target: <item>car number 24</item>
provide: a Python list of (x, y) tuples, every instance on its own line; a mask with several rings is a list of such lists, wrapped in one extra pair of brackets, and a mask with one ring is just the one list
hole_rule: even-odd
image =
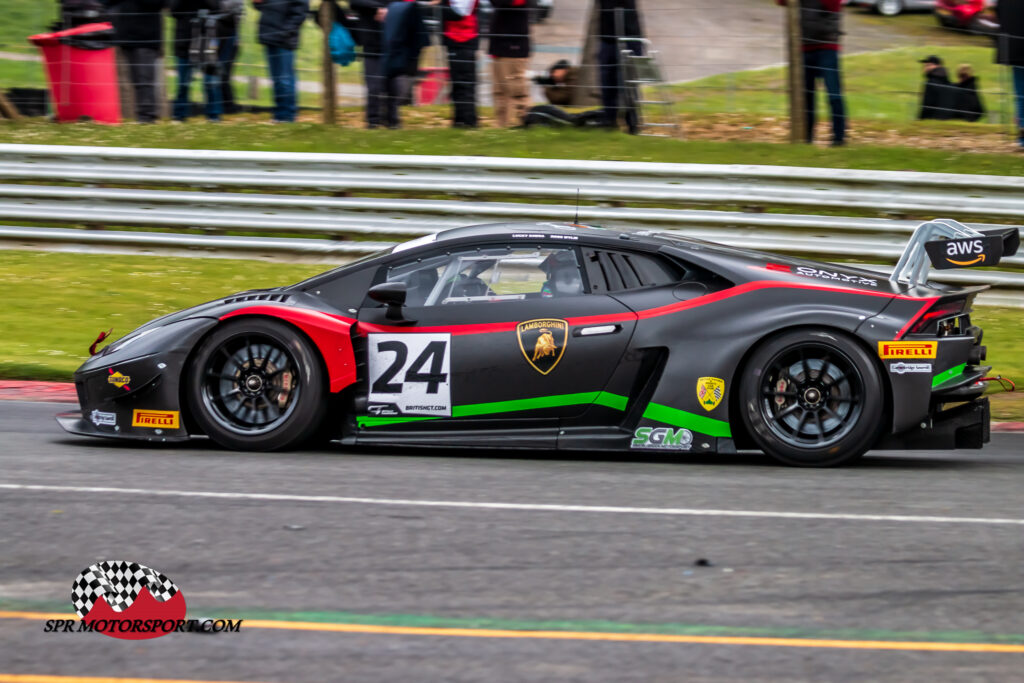
[(406, 415), (451, 416), (450, 363), (451, 334), (369, 334), (368, 339), (368, 360), (369, 382), (368, 409), (372, 415)]

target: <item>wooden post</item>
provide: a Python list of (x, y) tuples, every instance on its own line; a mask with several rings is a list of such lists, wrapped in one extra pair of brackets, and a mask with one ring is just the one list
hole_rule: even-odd
[(119, 92), (121, 103), (121, 112), (123, 120), (132, 120), (136, 118), (136, 112), (133, 82), (131, 78), (129, 64), (122, 48), (116, 48), (116, 56), (119, 88)]
[(336, 123), (336, 106), (337, 94), (335, 65), (331, 58), (329, 40), (334, 21), (334, 5), (330, 0), (322, 0), (319, 10), (319, 21), (323, 31), (322, 52), (322, 115), (324, 124), (332, 125)]
[(2, 116), (14, 120), (20, 119), (20, 114), (17, 108), (6, 96), (1, 90), (0, 93), (0, 116)]
[(803, 68), (802, 38), (800, 24), (801, 0), (788, 0), (786, 8), (786, 26), (788, 57), (790, 129), (790, 143), (797, 144), (804, 142), (806, 133), (805, 112), (805, 100)]

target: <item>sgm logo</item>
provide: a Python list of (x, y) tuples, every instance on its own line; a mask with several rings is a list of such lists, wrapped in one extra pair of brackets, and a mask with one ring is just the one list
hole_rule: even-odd
[[(959, 266), (965, 266), (974, 265), (985, 261), (984, 245), (981, 239), (975, 239), (966, 241), (949, 241), (946, 250), (946, 257), (949, 262)], [(976, 257), (972, 260), (964, 257), (971, 257)], [(961, 260), (954, 260), (954, 257), (960, 258)]]
[(631, 444), (631, 448), (638, 449), (667, 449), (688, 451), (692, 446), (693, 436), (689, 429), (652, 428), (642, 427), (636, 429)]

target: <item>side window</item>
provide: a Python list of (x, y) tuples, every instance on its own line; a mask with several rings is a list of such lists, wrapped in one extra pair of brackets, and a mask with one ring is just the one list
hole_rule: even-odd
[(389, 268), (386, 280), (404, 282), (407, 286), (407, 304), (411, 306), (453, 305), (477, 302), (497, 303), (507, 301), (580, 295), (584, 293), (584, 284), (575, 250), (569, 247), (492, 247), (461, 251), (427, 258)]
[(673, 284), (683, 279), (684, 274), (680, 268), (661, 257), (654, 255), (598, 249), (585, 249), (584, 258), (593, 293), (610, 292)]

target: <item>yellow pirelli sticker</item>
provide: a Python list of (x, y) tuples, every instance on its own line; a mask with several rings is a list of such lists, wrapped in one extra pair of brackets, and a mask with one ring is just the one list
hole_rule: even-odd
[(179, 429), (179, 411), (167, 411), (145, 410), (133, 409), (132, 424), (133, 427), (139, 427), (161, 429)]
[(878, 352), (881, 359), (936, 359), (938, 342), (930, 341), (879, 341), (878, 346)]

